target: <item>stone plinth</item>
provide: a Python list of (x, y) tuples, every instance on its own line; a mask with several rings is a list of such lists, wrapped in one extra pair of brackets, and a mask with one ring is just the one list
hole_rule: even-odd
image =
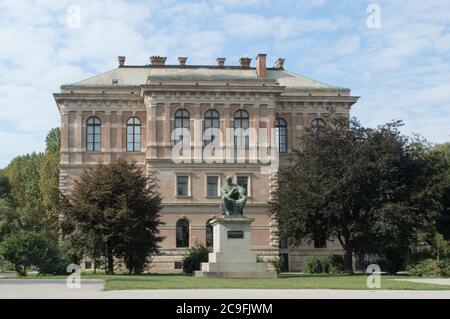
[(255, 220), (252, 218), (248, 218), (241, 216), (236, 217), (222, 217), (214, 219), (211, 223), (213, 227), (213, 252), (209, 254), (209, 259), (208, 263), (202, 263), (200, 271), (195, 272), (195, 276), (227, 278), (277, 278), (276, 272), (269, 267), (269, 263), (265, 262), (257, 262), (257, 257), (256, 253), (251, 251), (251, 223)]

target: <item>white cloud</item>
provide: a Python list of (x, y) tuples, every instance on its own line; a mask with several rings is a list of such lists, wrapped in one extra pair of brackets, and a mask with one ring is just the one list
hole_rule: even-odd
[[(188, 63), (214, 63), (217, 56), (227, 56), (227, 64), (237, 64), (239, 57), (247, 55), (253, 57), (258, 53), (268, 53), (268, 62), (280, 56), (287, 58), (286, 67), (291, 70), (331, 84), (352, 88), (355, 94), (363, 96), (351, 113), (361, 117), (364, 124), (376, 125), (394, 118), (405, 120), (405, 132), (420, 132), (433, 142), (449, 140), (450, 124), (450, 23), (448, 19), (450, 4), (448, 0), (423, 1), (419, 0), (379, 1), (382, 11), (382, 28), (378, 30), (365, 28), (366, 5), (352, 1), (296, 0), (273, 1), (265, 0), (222, 0), (214, 1), (138, 0), (130, 2), (123, 0), (65, 0), (61, 1), (45, 0), (0, 0), (0, 75), (0, 144), (0, 168), (15, 155), (42, 149), (44, 136), (49, 129), (59, 124), (59, 114), (51, 94), (59, 89), (60, 84), (74, 82), (115, 67), (117, 55), (126, 55), (128, 64), (146, 64), (150, 55), (166, 55), (170, 63), (176, 63), (177, 56), (188, 55)], [(78, 4), (81, 10), (81, 28), (73, 29), (67, 28), (67, 6), (73, 3)]]

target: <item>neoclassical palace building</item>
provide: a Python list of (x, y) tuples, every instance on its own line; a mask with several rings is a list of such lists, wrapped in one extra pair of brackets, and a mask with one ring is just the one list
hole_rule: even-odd
[[(163, 199), (161, 217), (165, 225), (161, 227), (161, 233), (165, 238), (161, 245), (161, 254), (152, 260), (151, 271), (166, 272), (181, 272), (183, 258), (189, 248), (198, 243), (212, 246), (212, 228), (208, 223), (215, 216), (219, 216), (220, 190), (227, 176), (247, 190), (248, 199), (244, 214), (255, 219), (252, 225), (252, 248), (263, 260), (282, 255), (285, 270), (294, 271), (301, 270), (306, 257), (315, 254), (339, 254), (342, 250), (337, 242), (318, 239), (312, 242), (305, 241), (300, 247), (290, 247), (276, 236), (277, 224), (270, 216), (268, 202), (277, 187), (277, 166), (287, 166), (290, 152), (299, 146), (297, 141), (306, 127), (318, 127), (325, 125), (328, 110), (332, 108), (339, 114), (346, 116), (358, 97), (351, 96), (349, 89), (332, 86), (284, 70), (284, 59), (278, 59), (273, 67), (266, 67), (266, 54), (259, 54), (253, 67), (250, 58), (241, 58), (238, 65), (227, 65), (224, 58), (217, 58), (217, 65), (188, 65), (186, 57), (178, 57), (178, 65), (167, 65), (165, 57), (152, 56), (148, 65), (127, 65), (123, 56), (118, 56), (118, 67), (111, 70), (76, 83), (61, 86), (61, 92), (53, 94), (61, 116), (61, 139), (60, 188), (63, 193), (69, 193), (74, 180), (87, 168), (119, 158), (135, 161), (140, 165)], [(226, 130), (236, 128), (243, 132), (253, 130), (267, 135), (267, 141), (272, 147), (267, 152), (277, 159), (275, 169), (263, 169), (273, 163), (254, 161), (221, 160), (207, 161), (202, 156), (202, 150), (210, 145), (243, 147), (246, 155), (254, 145), (255, 134), (229, 135)], [(192, 160), (179, 161), (180, 153), (185, 160), (190, 153)], [(183, 150), (174, 152), (174, 146), (181, 146)], [(202, 134), (208, 131), (219, 132), (220, 136), (216, 134)], [(219, 146), (212, 154), (221, 153)]]

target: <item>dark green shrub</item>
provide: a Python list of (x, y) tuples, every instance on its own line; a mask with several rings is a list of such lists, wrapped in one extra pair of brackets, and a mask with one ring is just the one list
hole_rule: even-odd
[(423, 276), (425, 277), (430, 276), (434, 276), (439, 275), (440, 271), (436, 260), (432, 259), (426, 259), (417, 263), (416, 265), (408, 267), (407, 270), (411, 275), (418, 276)]
[(421, 261), (414, 265), (408, 267), (407, 270), (411, 275), (427, 277), (428, 276), (450, 276), (450, 259), (443, 259), (438, 262), (436, 259), (426, 259)]
[(304, 272), (309, 273), (323, 273), (323, 269), (321, 260), (317, 257), (316, 256), (312, 256), (307, 259), (307, 260), (304, 267)]
[(339, 255), (333, 255), (331, 256), (326, 256), (321, 258), (322, 268), (323, 272), (325, 273), (332, 274), (336, 274), (343, 273), (344, 271), (344, 261), (343, 256)]
[(33, 266), (38, 270), (39, 274), (65, 274), (66, 270), (66, 266), (70, 263), (68, 259), (60, 249), (56, 241), (52, 238), (42, 233), (34, 232), (20, 231), (6, 237), (0, 247), (0, 252), (3, 258), (13, 264), (17, 273), (25, 276), (27, 273), (27, 269)]
[(445, 259), (440, 262), (440, 274), (443, 276), (450, 276), (450, 259)]
[(192, 274), (194, 271), (199, 270), (202, 262), (208, 262), (208, 256), (209, 252), (208, 248), (200, 244), (196, 245), (190, 249), (189, 253), (185, 258), (183, 262), (183, 271), (187, 274)]
[(309, 273), (315, 273), (338, 274), (344, 272), (344, 263), (343, 256), (337, 255), (333, 255), (331, 256), (325, 256), (319, 257), (313, 256), (309, 257), (304, 267), (304, 272)]

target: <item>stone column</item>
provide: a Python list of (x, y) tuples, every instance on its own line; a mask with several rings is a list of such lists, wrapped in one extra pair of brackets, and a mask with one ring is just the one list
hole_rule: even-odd
[(233, 151), (232, 142), (233, 144), (233, 137), (230, 138), (228, 132), (231, 128), (232, 130), (230, 115), (231, 105), (227, 102), (224, 106), (223, 111), (224, 109), (223, 118), (224, 118), (222, 134), (222, 138), (224, 145), (224, 153), (223, 153), (225, 158), (224, 162), (229, 162), (233, 163), (234, 159), (229, 157), (231, 156), (230, 152)]
[(60, 153), (61, 155), (60, 160), (60, 164), (68, 164), (69, 162), (68, 151), (69, 153), (69, 112), (63, 109), (61, 111), (61, 148)]
[(83, 153), (85, 149), (85, 145), (83, 145), (83, 127), (85, 127), (85, 123), (83, 117), (83, 111), (79, 110), (77, 111), (76, 112), (76, 116), (73, 130), (73, 134), (74, 146), (76, 157), (75, 162), (80, 165), (83, 161)]
[(200, 104), (194, 104), (194, 112), (190, 127), (191, 143), (191, 148), (193, 151), (192, 155), (195, 163), (202, 163), (202, 150), (203, 138), (202, 140), (203, 132), (201, 112), (201, 108)]
[(104, 158), (105, 158), (107, 162), (111, 162), (111, 111), (105, 111), (104, 114), (105, 123), (104, 132), (104, 137), (102, 143), (102, 152), (104, 152)]
[(117, 111), (116, 114), (116, 146), (117, 152), (121, 153), (121, 152), (125, 151), (123, 149), (123, 112), (121, 111)]
[(304, 124), (303, 113), (296, 113), (296, 115), (293, 120), (293, 126), (295, 123), (295, 127), (293, 127), (292, 140), (291, 145), (292, 143), (292, 148), (298, 148), (299, 144), (299, 140), (304, 133)]
[(274, 127), (274, 122), (276, 117), (275, 110), (275, 105), (273, 105), (269, 104), (268, 106), (267, 104), (268, 112), (268, 121), (267, 125), (268, 133), (268, 141), (270, 145), (271, 153), (275, 150), (275, 145), (272, 143), (276, 142), (272, 139), (272, 135), (275, 133), (273, 129)]
[(162, 142), (163, 147), (164, 151), (163, 156), (166, 158), (170, 158), (171, 154), (171, 148), (172, 144), (171, 139), (172, 128), (171, 107), (169, 103), (165, 103), (163, 107), (164, 109), (164, 122), (162, 123), (163, 127), (163, 133), (164, 131)]
[(147, 114), (147, 133), (146, 140), (147, 148), (146, 152), (147, 158), (156, 158), (157, 156), (156, 127), (157, 129), (157, 103), (153, 100), (149, 100), (151, 99), (145, 97), (144, 102), (146, 106)]
[(253, 145), (253, 148), (250, 148), (249, 152), (250, 160), (254, 160), (256, 161), (258, 157), (258, 153), (259, 137), (260, 117), (260, 105), (258, 104), (254, 104), (254, 105), (253, 126), (255, 135), (250, 134), (249, 139), (250, 137), (250, 145)]

